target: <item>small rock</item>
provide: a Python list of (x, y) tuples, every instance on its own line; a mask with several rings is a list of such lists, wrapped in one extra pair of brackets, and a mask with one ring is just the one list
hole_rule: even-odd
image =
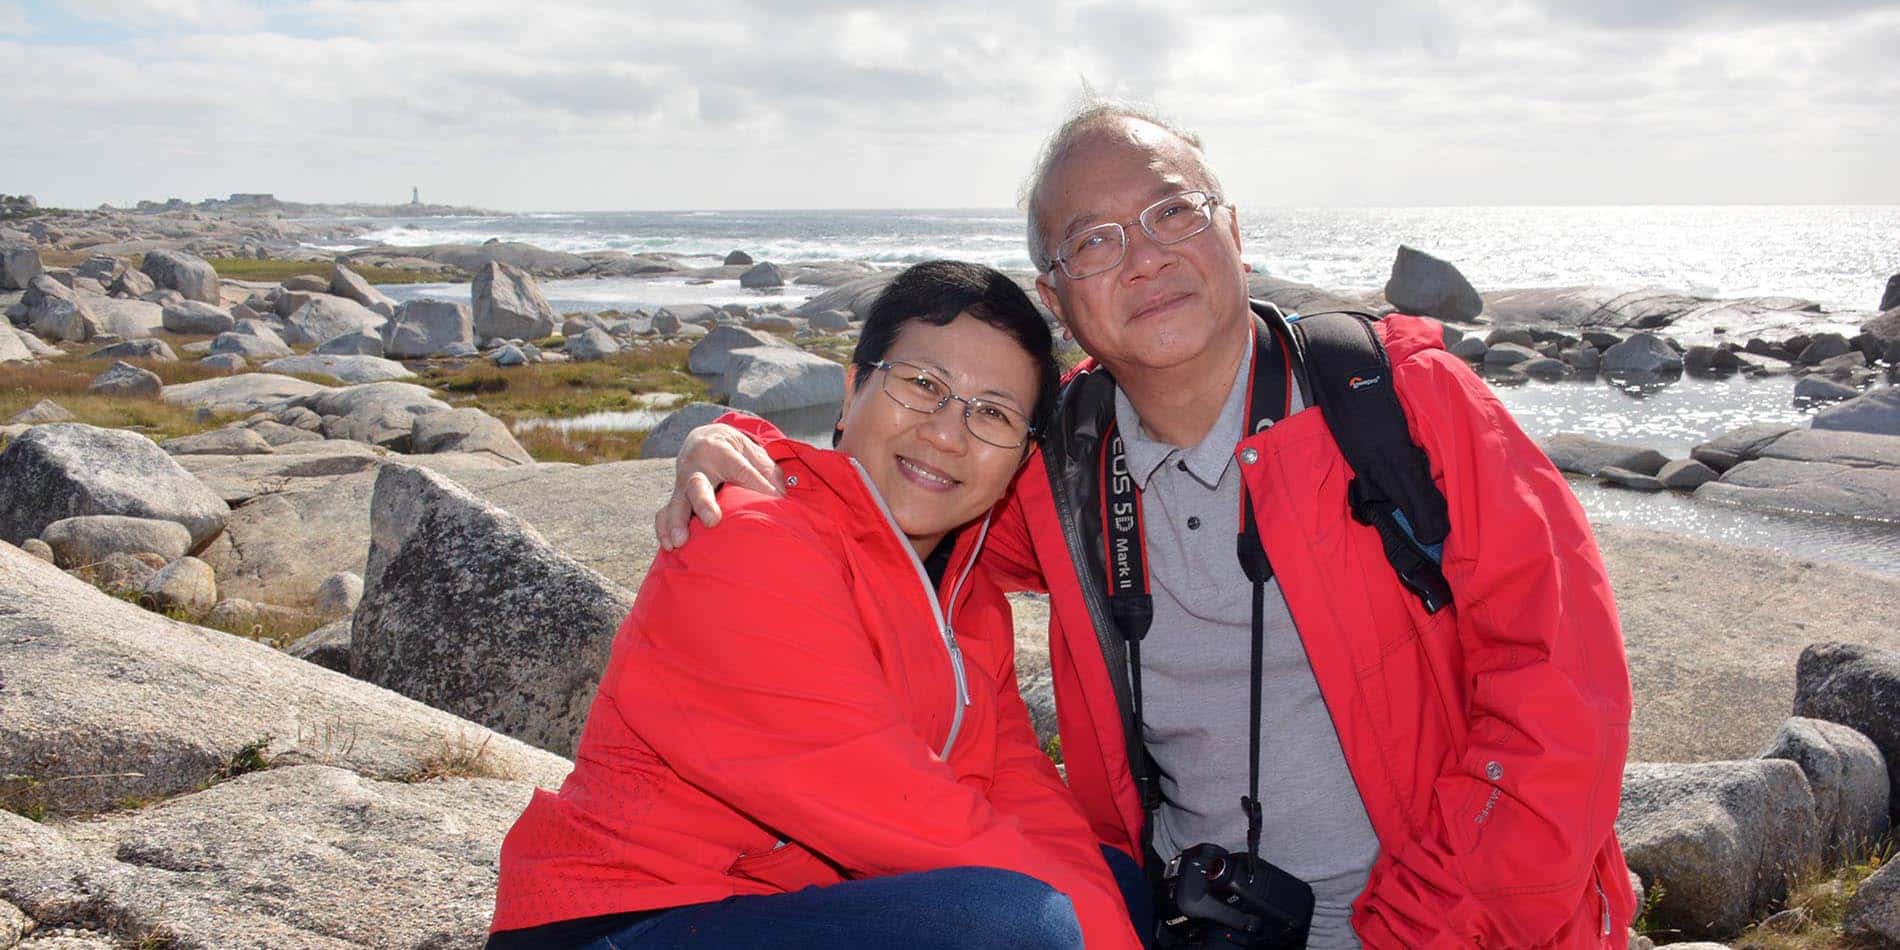
[(1601, 369), (1603, 373), (1639, 376), (1672, 375), (1683, 370), (1683, 359), (1666, 342), (1653, 334), (1641, 332), (1603, 351)]
[(685, 438), (693, 429), (710, 422), (733, 410), (727, 406), (712, 403), (696, 402), (682, 407), (669, 414), (661, 423), (648, 433), (641, 445), (641, 457), (646, 459), (675, 457)]
[(471, 349), (474, 338), (473, 320), (469, 306), (460, 303), (429, 299), (419, 299), (402, 303), (384, 328), (385, 356), (396, 359), (413, 359), (453, 355), (474, 355), (470, 353), (451, 352), (452, 347), (465, 346)]
[(107, 555), (104, 559), (88, 564), (79, 565), (68, 572), (106, 591), (141, 592), (158, 569), (138, 556), (121, 552)]
[(526, 365), (529, 361), (522, 348), (514, 344), (505, 344), (496, 351), (491, 358), (495, 365), (503, 367), (509, 367)]
[(582, 361), (591, 361), (604, 359), (620, 352), (622, 347), (609, 333), (598, 327), (590, 327), (579, 335), (566, 341), (565, 352), (572, 359)]
[(51, 547), (43, 540), (36, 538), (28, 538), (20, 546), (25, 552), (48, 563), (56, 563), (56, 557)]
[(188, 300), (212, 304), (221, 304), (221, 296), (217, 274), (210, 264), (202, 258), (180, 251), (159, 249), (150, 251), (145, 255), (140, 268), (157, 288), (175, 290)]
[(1622, 342), (1621, 338), (1612, 333), (1598, 330), (1586, 330), (1581, 332), (1582, 342), (1596, 349), (1600, 353)]
[(1799, 365), (1815, 365), (1829, 359), (1850, 353), (1853, 349), (1843, 335), (1829, 332), (1813, 335), (1808, 345), (1800, 350), (1795, 362)]
[(1741, 369), (1742, 363), (1729, 349), (1717, 346), (1698, 345), (1689, 348), (1682, 356), (1685, 371), (1693, 375), (1715, 377), (1730, 375)]
[(1540, 442), (1540, 447), (1559, 470), (1593, 477), (1605, 468), (1615, 467), (1643, 475), (1656, 475), (1670, 459), (1654, 449), (1622, 445), (1573, 433), (1559, 433)]
[(229, 373), (237, 373), (245, 371), (248, 367), (248, 363), (243, 356), (233, 353), (224, 353), (207, 356), (199, 361), (199, 365)]
[(1384, 296), (1401, 312), (1467, 323), (1476, 319), (1483, 311), (1483, 301), (1469, 282), (1452, 264), (1402, 244), (1397, 252), (1389, 279), (1384, 288)]
[(534, 278), (525, 270), (497, 261), (492, 261), (476, 271), (471, 287), (474, 333), (478, 339), (515, 338), (538, 339), (552, 335), (556, 326), (556, 315), (542, 294)]
[(76, 418), (71, 412), (50, 399), (42, 399), (26, 409), (16, 414), (9, 420), (9, 424), (18, 425), (34, 425), (72, 421)]
[(20, 243), (0, 244), (0, 290), (21, 290), (26, 288), (34, 278), (42, 274), (42, 263), (37, 249), (31, 245)]
[(1884, 312), (1900, 307), (1900, 274), (1895, 274), (1889, 278), (1877, 310)]
[(1511, 343), (1500, 343), (1490, 347), (1484, 354), (1483, 363), (1486, 370), (1494, 370), (1506, 368), (1540, 358), (1540, 354), (1529, 346)]
[(364, 584), (360, 576), (351, 572), (339, 572), (325, 579), (319, 586), (315, 595), (315, 607), (318, 615), (332, 618), (349, 614), (354, 611), (362, 596)]
[(363, 355), (382, 358), (385, 350), (382, 334), (365, 330), (357, 330), (328, 339), (317, 346), (312, 352), (321, 355)]
[(810, 318), (809, 326), (814, 330), (826, 333), (834, 333), (848, 329), (851, 323), (850, 315), (844, 311), (835, 309), (829, 309), (817, 312)]
[(286, 343), (273, 332), (241, 332), (232, 331), (221, 333), (212, 341), (208, 351), (213, 355), (234, 355), (250, 360), (270, 360), (290, 357), (293, 351)]
[(1558, 359), (1547, 357), (1540, 357), (1520, 363), (1516, 366), (1517, 370), (1530, 378), (1542, 381), (1560, 380), (1570, 375), (1571, 369), (1567, 363)]
[(1535, 347), (1537, 340), (1528, 327), (1500, 327), (1494, 329), (1484, 337), (1484, 341), (1489, 347), (1507, 343), (1529, 348)]
[(350, 666), (351, 632), (352, 620), (348, 616), (316, 629), (295, 641), (285, 648), (285, 652), (295, 657), (325, 668), (348, 675)]
[(285, 279), (280, 283), (284, 290), (311, 293), (330, 293), (330, 282), (314, 274), (300, 274)]
[(162, 340), (147, 338), (131, 340), (103, 347), (88, 354), (88, 358), (133, 359), (144, 359), (159, 362), (175, 362), (178, 358), (175, 352)]
[(155, 609), (161, 612), (174, 611), (195, 618), (210, 610), (217, 602), (217, 587), (215, 574), (209, 565), (195, 557), (187, 556), (176, 559), (157, 572), (145, 585), (145, 592), (152, 600)]
[(253, 429), (238, 427), (226, 427), (192, 435), (171, 439), (159, 444), (161, 448), (170, 455), (248, 455), (269, 454), (274, 451), (274, 447)]
[(256, 605), (249, 600), (241, 598), (226, 598), (220, 600), (207, 612), (202, 621), (203, 625), (217, 629), (246, 635), (257, 622), (258, 612)]
[(48, 525), (39, 539), (51, 549), (54, 564), (68, 569), (101, 561), (115, 552), (133, 555), (145, 553), (157, 554), (165, 562), (184, 556), (191, 547), (190, 532), (176, 522), (154, 519), (107, 515), (65, 518)]
[(1855, 387), (1817, 375), (1805, 376), (1797, 381), (1793, 395), (1793, 405), (1798, 408), (1805, 407), (1820, 403), (1836, 402), (1853, 398), (1859, 394), (1859, 390)]
[(1843, 934), (1852, 939), (1857, 939), (1869, 946), (1900, 946), (1900, 860), (1889, 860), (1862, 883), (1848, 903), (1843, 920)]
[(725, 266), (748, 266), (754, 264), (754, 259), (744, 251), (735, 249), (727, 254), (723, 261)]
[(1791, 717), (1758, 756), (1765, 759), (1783, 759), (1795, 762), (1807, 777), (1815, 801), (1821, 861), (1831, 866), (1857, 861), (1888, 832), (1889, 801), (1887, 762), (1873, 741), (1849, 726), (1817, 719)]
[(1810, 424), (1816, 429), (1857, 432), (1881, 435), (1900, 436), (1900, 386), (1886, 386), (1863, 394), (1818, 412)]
[(740, 287), (751, 289), (773, 288), (783, 286), (785, 282), (782, 269), (776, 264), (769, 262), (763, 262), (754, 266), (740, 276)]
[(113, 363), (108, 369), (92, 379), (88, 385), (88, 391), (94, 394), (115, 397), (136, 398), (157, 397), (163, 388), (163, 381), (154, 373), (120, 360)]
[(1889, 823), (1900, 823), (1900, 737), (1900, 718), (1893, 714), (1900, 706), (1900, 651), (1843, 643), (1816, 643), (1805, 648), (1797, 662), (1794, 715), (1837, 723), (1854, 729), (1872, 741), (1884, 759), (1888, 772)]
[(1595, 347), (1587, 344), (1566, 348), (1560, 351), (1559, 358), (1572, 367), (1578, 374), (1593, 375), (1599, 370), (1601, 363), (1601, 355)]
[(232, 329), (236, 322), (227, 311), (208, 303), (189, 299), (163, 307), (161, 327), (170, 332), (184, 334), (219, 334)]
[(1693, 491), (1702, 484), (1719, 479), (1719, 474), (1702, 462), (1692, 459), (1672, 460), (1663, 466), (1657, 475), (1657, 479), (1663, 488), (1680, 491)]
[(1614, 466), (1608, 466), (1599, 470), (1596, 475), (1602, 483), (1619, 486), (1645, 492), (1656, 492), (1666, 488), (1656, 476), (1647, 475)]

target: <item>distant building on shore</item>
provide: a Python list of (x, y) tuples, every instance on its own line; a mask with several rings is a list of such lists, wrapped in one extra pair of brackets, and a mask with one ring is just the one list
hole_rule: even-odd
[(232, 193), (229, 198), (227, 203), (231, 205), (264, 205), (275, 204), (276, 200), (273, 193)]
[(413, 206), (420, 206), (421, 204), (419, 197), (419, 187), (415, 186), (412, 186), (412, 198), (410, 204)]

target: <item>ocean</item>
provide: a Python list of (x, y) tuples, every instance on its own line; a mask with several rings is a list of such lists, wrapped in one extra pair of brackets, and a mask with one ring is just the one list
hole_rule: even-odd
[[(1248, 261), (1269, 274), (1336, 289), (1382, 286), (1398, 244), (1405, 243), (1454, 263), (1479, 289), (1594, 284), (1630, 289), (1657, 287), (1708, 297), (1791, 296), (1815, 300), (1831, 310), (1872, 310), (1889, 276), (1900, 270), (1900, 206), (1595, 206), (1578, 207), (1242, 209), (1243, 251)], [(965, 210), (587, 212), (383, 220), (362, 242), (395, 244), (476, 243), (495, 238), (577, 253), (596, 250), (661, 251), (703, 258), (710, 264), (736, 248), (758, 259), (784, 262), (847, 259), (895, 265), (942, 257), (971, 260), (1014, 271), (1029, 271), (1022, 215), (1013, 209)]]
[[(1709, 297), (1792, 296), (1814, 300), (1830, 310), (1872, 311), (1890, 275), (1900, 270), (1900, 207), (1659, 207), (1272, 209), (1241, 214), (1243, 249), (1252, 264), (1272, 274), (1333, 289), (1379, 287), (1386, 280), (1397, 245), (1404, 242), (1455, 263), (1479, 289), (1594, 284), (1626, 289), (1656, 287)], [(771, 211), (556, 213), (383, 221), (362, 242), (401, 245), (476, 243), (494, 238), (572, 252), (603, 250), (672, 252), (716, 263), (734, 249), (777, 262), (847, 259), (894, 265), (941, 257), (975, 260), (1012, 271), (1029, 271), (1020, 213), (1005, 210)], [(1658, 391), (1627, 391), (1599, 379), (1496, 388), (1499, 398), (1533, 437), (1577, 432), (1685, 456), (1692, 445), (1752, 421), (1800, 424), (1813, 409), (1792, 405), (1793, 379), (1681, 380)], [(1741, 510), (1670, 495), (1642, 495), (1573, 478), (1571, 486), (1599, 522), (1646, 526), (1900, 576), (1900, 526)], [(678, 303), (797, 303), (822, 289), (797, 285), (756, 292), (729, 280), (697, 285), (682, 278), (588, 278), (541, 281), (546, 298), (561, 312), (661, 306)], [(519, 420), (516, 426), (551, 425), (560, 428), (648, 428), (664, 414), (644, 411), (559, 420)], [(837, 410), (819, 409), (777, 421), (799, 437), (825, 442)], [(385, 285), (392, 297), (468, 299), (468, 284)]]

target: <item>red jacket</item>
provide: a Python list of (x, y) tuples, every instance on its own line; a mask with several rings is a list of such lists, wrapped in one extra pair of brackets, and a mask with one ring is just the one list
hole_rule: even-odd
[(989, 866), (1034, 876), (1071, 898), (1089, 947), (1135, 946), (1122, 898), (1088, 826), (1036, 741), (1015, 686), (1011, 610), (987, 574), (970, 570), (985, 533), (979, 526), (963, 531), (939, 593), (950, 623), (943, 623), (914, 556), (853, 461), (783, 439), (770, 447), (790, 486), (782, 499), (729, 488), (720, 495), (726, 523), (657, 558), (619, 634), (575, 754), (575, 767), (557, 795), (538, 791), (503, 843), (494, 932), (606, 914), (784, 892), (856, 878), (961, 866)]
[[(1469, 367), (1443, 351), (1437, 322), (1393, 315), (1377, 323), (1413, 437), (1426, 452), (1453, 519), (1441, 567), (1455, 594), (1454, 606), (1431, 616), (1397, 583), (1375, 530), (1352, 520), (1345, 492), (1351, 474), (1317, 409), (1305, 411), (1239, 442), (1236, 453), (1265, 548), (1301, 637), (1382, 851), (1354, 908), (1354, 927), (1367, 947), (1623, 947), (1635, 904), (1613, 828), (1627, 746), (1631, 696), (1620, 628), (1605, 571), (1584, 514), (1564, 480)], [(1041, 454), (1033, 456), (992, 527), (984, 562), (1006, 589), (1047, 589), (1051, 595), (1051, 664), (1068, 781), (1099, 839), (1138, 855), (1144, 817), (1128, 767), (1121, 714), (1063, 531)]]

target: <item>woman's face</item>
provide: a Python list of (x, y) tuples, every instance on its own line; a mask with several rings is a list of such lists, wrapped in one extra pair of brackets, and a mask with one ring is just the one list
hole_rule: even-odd
[[(858, 459), (890, 509), (899, 527), (922, 556), (927, 556), (946, 533), (981, 516), (1000, 499), (1025, 456), (1025, 449), (999, 447), (975, 438), (964, 422), (965, 403), (953, 399), (933, 415), (907, 408), (883, 392), (890, 372), (859, 367), (849, 376), (839, 449)], [(922, 368), (956, 395), (1006, 406), (1023, 419), (1031, 414), (1037, 394), (1037, 367), (1031, 356), (1006, 332), (962, 314), (942, 327), (915, 320), (902, 326), (884, 359)], [(917, 385), (899, 378), (892, 386)], [(911, 404), (924, 405), (927, 399), (913, 399)]]

